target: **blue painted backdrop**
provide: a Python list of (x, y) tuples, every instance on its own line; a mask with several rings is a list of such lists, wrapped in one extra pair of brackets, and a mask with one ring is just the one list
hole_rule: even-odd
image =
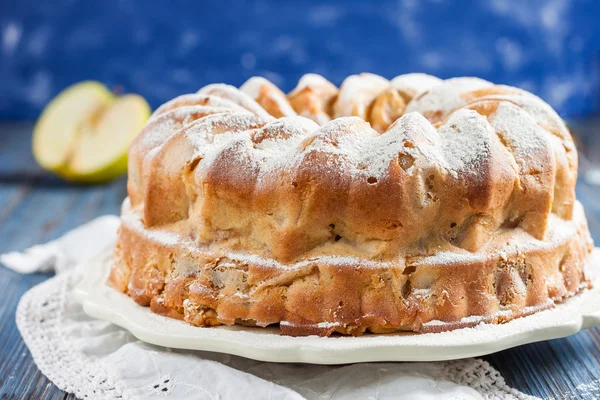
[(600, 107), (600, 2), (579, 0), (494, 0), (488, 1), (412, 0), (376, 2), (341, 0), (327, 2), (311, 1), (194, 1), (108, 0), (98, 1), (76, 0), (1, 0), (0, 5), (0, 119), (35, 118), (50, 98), (71, 83), (92, 78), (144, 95), (154, 107), (179, 94), (193, 91), (210, 82), (226, 82), (238, 85), (252, 75), (263, 75), (288, 91), (305, 72), (318, 72), (338, 84), (348, 74), (370, 71), (390, 78), (400, 73), (423, 71), (443, 77), (475, 75), (498, 82), (516, 85), (539, 94), (566, 116), (596, 112)]

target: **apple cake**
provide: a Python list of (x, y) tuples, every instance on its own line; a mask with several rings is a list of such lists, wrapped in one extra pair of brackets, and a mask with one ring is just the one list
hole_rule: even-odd
[(532, 93), (470, 77), (443, 80), (423, 74), (400, 75), (392, 80), (366, 73), (347, 77), (339, 88), (319, 75), (305, 75), (287, 96), (267, 79), (254, 76), (239, 88), (214, 83), (193, 94), (179, 96), (158, 108), (129, 148), (128, 197), (122, 206), (121, 225), (108, 282), (154, 312), (198, 326), (234, 325), (277, 326), (287, 336), (405, 332), (435, 332), (487, 323), (501, 323), (548, 308), (591, 285), (589, 259), (593, 246), (582, 207), (576, 200), (577, 154), (570, 132), (552, 108)]

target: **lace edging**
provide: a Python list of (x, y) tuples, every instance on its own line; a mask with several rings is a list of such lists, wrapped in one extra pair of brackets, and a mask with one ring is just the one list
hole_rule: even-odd
[(446, 377), (453, 382), (457, 384), (471, 387), (483, 395), (486, 399), (493, 400), (509, 399), (528, 400), (537, 399), (537, 397), (531, 396), (521, 392), (508, 386), (499, 372), (490, 365), (487, 361), (475, 358), (473, 359), (467, 359), (451, 361), (447, 361), (443, 369)]
[(65, 329), (70, 323), (63, 318), (67, 295), (76, 283), (76, 276), (75, 271), (69, 271), (50, 279), (34, 287), (24, 294), (18, 305), (16, 315), (16, 323), (25, 343), (29, 349), (37, 366), (43, 374), (59, 388), (82, 399), (94, 399), (101, 398), (130, 400), (99, 362), (73, 350), (72, 343), (67, 343)]

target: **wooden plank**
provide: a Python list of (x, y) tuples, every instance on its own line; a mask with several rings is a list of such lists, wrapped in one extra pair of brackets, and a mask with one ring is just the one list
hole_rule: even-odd
[(0, 181), (8, 183), (20, 184), (29, 179), (38, 179), (48, 177), (48, 174), (42, 169), (38, 165), (34, 160), (31, 150), (32, 142), (32, 124), (25, 122), (17, 122), (13, 123), (1, 122), (0, 127)]
[(57, 398), (64, 393), (50, 383), (37, 369), (28, 350), (22, 340), (14, 322), (16, 306), (21, 295), (32, 286), (47, 279), (50, 275), (37, 274), (28, 276), (24, 276), (0, 267), (0, 293), (4, 293), (0, 316), (0, 398), (14, 399), (25, 398), (39, 399), (46, 398)]

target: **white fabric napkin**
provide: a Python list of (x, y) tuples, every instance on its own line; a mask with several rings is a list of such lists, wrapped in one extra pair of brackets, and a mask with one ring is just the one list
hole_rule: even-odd
[(217, 353), (175, 350), (151, 345), (138, 340), (127, 331), (115, 325), (89, 317), (73, 298), (72, 291), (79, 280), (76, 265), (88, 261), (114, 241), (119, 221), (116, 216), (104, 216), (90, 222), (47, 244), (35, 246), (20, 253), (16, 252), (0, 255), (0, 263), (21, 273), (56, 270), (57, 276), (33, 288), (22, 297), (17, 310), (17, 325), (41, 372), (60, 388), (81, 398), (124, 399), (330, 399), (522, 399), (531, 397), (507, 386), (500, 374), (485, 361), (474, 359), (432, 363), (367, 363), (338, 366), (268, 363)]

